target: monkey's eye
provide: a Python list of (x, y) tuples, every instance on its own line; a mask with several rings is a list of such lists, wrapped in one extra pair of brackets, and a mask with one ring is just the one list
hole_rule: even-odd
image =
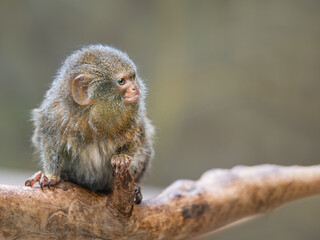
[(117, 81), (119, 85), (124, 85), (126, 81), (124, 78), (121, 78)]

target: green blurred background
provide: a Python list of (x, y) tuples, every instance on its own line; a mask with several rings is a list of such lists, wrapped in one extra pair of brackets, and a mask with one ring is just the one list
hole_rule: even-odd
[[(45, 92), (64, 58), (82, 45), (93, 43), (108, 44), (126, 51), (138, 66), (140, 75), (145, 79), (149, 90), (147, 102), (149, 116), (156, 126), (157, 134), (155, 141), (156, 156), (145, 182), (150, 185), (163, 187), (180, 178), (197, 179), (205, 170), (213, 168), (229, 168), (235, 165), (253, 165), (267, 163), (286, 165), (306, 165), (319, 164), (320, 124), (320, 1), (232, 1), (226, 0), (212, 1), (104, 1), (48, 0), (18, 1), (1, 0), (0, 5), (0, 71), (1, 75), (0, 100), (0, 165), (2, 177), (7, 179), (13, 174), (12, 170), (33, 172), (39, 169), (37, 159), (32, 153), (30, 138), (32, 134), (32, 124), (30, 120), (30, 111), (39, 105)], [(301, 239), (320, 240), (320, 219), (319, 196), (291, 204), (262, 218), (218, 233), (205, 239), (262, 239), (296, 240)]]

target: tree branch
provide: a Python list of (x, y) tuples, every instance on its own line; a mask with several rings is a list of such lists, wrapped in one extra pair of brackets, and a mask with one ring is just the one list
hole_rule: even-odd
[(229, 170), (217, 169), (206, 171), (198, 181), (180, 180), (175, 182), (155, 198), (143, 201), (141, 205), (133, 205), (132, 200), (134, 188), (132, 180), (127, 172), (123, 174), (128, 178), (122, 178), (114, 183), (118, 190), (108, 195), (99, 195), (79, 187), (66, 184), (64, 189), (59, 188), (42, 190), (38, 188), (0, 186), (0, 239), (121, 239), (191, 239), (211, 232), (241, 219), (268, 211), (288, 202), (320, 193), (320, 165), (305, 167), (296, 166), (284, 167), (273, 165), (262, 165), (251, 167), (235, 167)]

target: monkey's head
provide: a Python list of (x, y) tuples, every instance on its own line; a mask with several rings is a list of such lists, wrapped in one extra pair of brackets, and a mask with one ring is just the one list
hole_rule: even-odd
[(144, 88), (136, 72), (136, 68), (134, 64), (125, 53), (107, 46), (97, 45), (91, 45), (80, 50), (69, 57), (66, 62), (67, 62), (69, 75), (68, 77), (71, 82), (71, 94), (74, 101), (77, 105), (110, 104), (120, 106), (132, 105), (137, 104)]
[(60, 113), (58, 114), (64, 118), (63, 122), (73, 122), (73, 126), (83, 126), (87, 122), (92, 125), (93, 123), (95, 129), (99, 129), (108, 128), (110, 133), (110, 127), (114, 130), (121, 129), (135, 119), (137, 115), (143, 114), (144, 110), (144, 106), (145, 86), (137, 74), (136, 67), (132, 61), (125, 53), (111, 47), (100, 45), (89, 45), (77, 51), (68, 57), (62, 66), (57, 77), (47, 95), (47, 99), (52, 99), (53, 105)]

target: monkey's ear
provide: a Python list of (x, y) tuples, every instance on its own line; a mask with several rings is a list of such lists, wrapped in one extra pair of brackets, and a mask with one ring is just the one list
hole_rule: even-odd
[(80, 105), (87, 105), (92, 104), (93, 100), (91, 99), (90, 98), (88, 91), (89, 91), (89, 87), (90, 79), (88, 79), (88, 76), (84, 74), (79, 74), (72, 82), (72, 95), (75, 102)]

